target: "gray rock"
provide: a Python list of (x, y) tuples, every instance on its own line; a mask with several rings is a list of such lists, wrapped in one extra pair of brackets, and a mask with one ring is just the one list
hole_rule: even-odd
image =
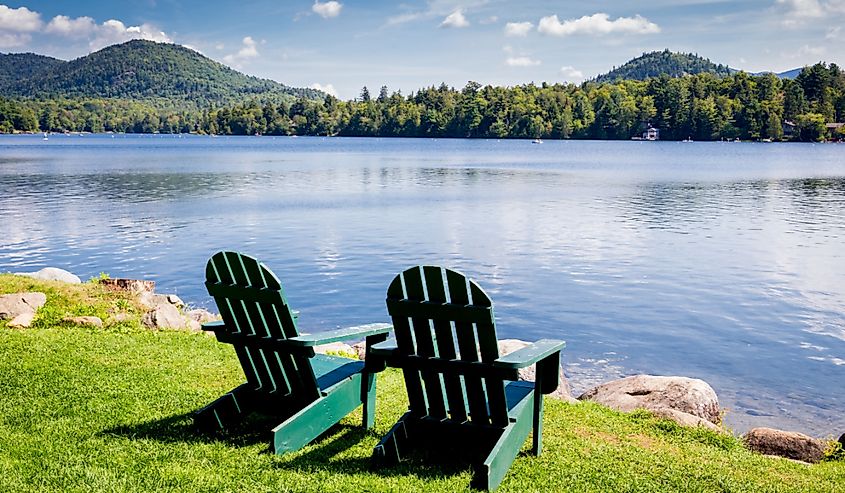
[(22, 314), (29, 313), (33, 314), (46, 303), (46, 294), (38, 292), (31, 292), (27, 293), (18, 293), (0, 296), (0, 320), (6, 320), (13, 319)]
[(99, 327), (103, 327), (103, 322), (99, 317), (93, 316), (75, 316), (73, 317), (64, 317), (63, 321), (83, 326)]
[(671, 420), (682, 426), (691, 427), (704, 427), (717, 432), (726, 432), (725, 429), (700, 417), (673, 409), (669, 408), (654, 408), (649, 410), (657, 416), (662, 418)]
[(107, 321), (108, 325), (130, 321), (134, 318), (131, 314), (123, 312), (119, 312), (110, 316)]
[(48, 267), (32, 273), (25, 273), (19, 274), (29, 277), (41, 280), (52, 281), (57, 281), (74, 284), (80, 284), (81, 282), (79, 277), (65, 270), (52, 267)]
[(167, 295), (160, 294), (156, 294), (152, 292), (148, 291), (142, 291), (138, 296), (138, 300), (140, 304), (148, 308), (155, 308), (162, 305), (168, 305), (173, 306), (169, 301)]
[(347, 344), (340, 342), (331, 343), (315, 346), (314, 351), (319, 354), (340, 353), (343, 355), (355, 355), (357, 354), (354, 348)]
[(168, 302), (178, 308), (181, 308), (185, 306), (185, 303), (176, 295), (171, 294), (169, 295), (165, 295)]
[(365, 360), (366, 354), (366, 341), (361, 341), (356, 343), (351, 346), (355, 354), (357, 354), (359, 360)]
[(218, 320), (220, 320), (220, 317), (204, 309), (194, 309), (189, 311), (185, 314), (190, 320), (195, 321), (201, 324)]
[(778, 456), (800, 461), (812, 463), (819, 462), (823, 457), (827, 442), (796, 432), (789, 432), (770, 428), (760, 427), (749, 431), (741, 438), (748, 448), (761, 454)]
[(683, 377), (667, 376), (636, 375), (600, 385), (589, 390), (580, 396), (578, 400), (592, 400), (622, 412), (629, 412), (639, 408), (655, 411), (670, 409), (695, 416), (719, 425), (721, 417), (717, 395), (710, 385), (702, 380)]
[(121, 278), (100, 279), (100, 284), (117, 291), (124, 291), (136, 294), (140, 294), (146, 292), (154, 293), (155, 285), (155, 281), (140, 280)]
[(187, 322), (176, 307), (168, 303), (164, 303), (157, 306), (147, 312), (142, 318), (142, 323), (147, 327), (153, 329), (182, 329), (186, 327)]
[(13, 318), (8, 324), (8, 327), (15, 328), (26, 328), (30, 327), (36, 315), (34, 311), (32, 312), (28, 312), (22, 313)]
[[(571, 396), (571, 388), (561, 366), (559, 373), (559, 381), (558, 388), (548, 396), (572, 403), (579, 402)], [(516, 339), (503, 339), (498, 341), (499, 351), (501, 356), (514, 352), (527, 346), (531, 343)], [(535, 381), (536, 377), (536, 365), (533, 365), (519, 370), (519, 380), (530, 381)]]

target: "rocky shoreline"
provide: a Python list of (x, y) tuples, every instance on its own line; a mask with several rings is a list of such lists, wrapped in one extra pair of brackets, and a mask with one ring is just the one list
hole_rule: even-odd
[[(632, 412), (643, 409), (683, 426), (704, 428), (720, 433), (733, 433), (721, 423), (723, 413), (715, 390), (703, 380), (679, 376), (635, 375), (604, 383), (589, 389), (576, 398), (572, 396), (568, 381), (561, 366), (559, 387), (550, 397), (574, 404), (584, 401), (592, 401), (622, 412)], [(189, 309), (177, 295), (156, 294), (154, 281), (103, 278), (98, 282), (109, 289), (132, 294), (146, 311), (141, 318), (141, 323), (151, 330), (182, 330), (201, 332), (202, 323), (218, 320), (219, 316), (202, 309)], [(747, 448), (759, 453), (809, 463), (818, 463), (834, 450), (845, 450), (845, 433), (837, 441), (812, 437), (798, 432), (756, 426), (741, 436)], [(17, 329), (28, 328), (47, 301), (47, 295), (37, 292), (25, 292), (0, 296), (0, 320), (8, 320), (7, 327)], [(46, 268), (37, 272), (16, 274), (46, 281), (55, 281), (77, 284), (82, 282), (78, 277), (62, 269)], [(334, 343), (316, 347), (317, 352), (364, 358), (364, 342), (354, 344)], [(124, 320), (131, 315), (124, 313), (113, 313), (107, 321), (91, 316), (65, 317), (62, 321), (82, 326), (99, 327)], [(499, 340), (500, 354), (504, 355), (526, 346), (527, 342), (515, 339)], [(520, 380), (534, 381), (534, 366), (520, 370)]]

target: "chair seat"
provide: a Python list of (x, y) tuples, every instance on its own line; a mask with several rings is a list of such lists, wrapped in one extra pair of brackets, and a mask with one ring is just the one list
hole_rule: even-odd
[(362, 371), (364, 367), (364, 362), (342, 357), (319, 354), (310, 359), (319, 389), (324, 393), (333, 386)]
[(514, 382), (510, 382), (505, 385), (505, 391), (508, 413), (510, 417), (515, 417), (513, 411), (516, 405), (524, 399), (530, 396), (534, 388), (534, 382), (514, 381)]

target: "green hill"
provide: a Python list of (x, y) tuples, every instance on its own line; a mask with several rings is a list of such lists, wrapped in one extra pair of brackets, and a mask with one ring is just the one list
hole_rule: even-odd
[(203, 107), (211, 103), (226, 104), (252, 97), (264, 100), (281, 100), (299, 96), (317, 99), (325, 95), (317, 90), (289, 87), (274, 81), (245, 75), (210, 59), (195, 51), (178, 45), (139, 40), (134, 40), (122, 44), (114, 45), (80, 58), (68, 62), (32, 54), (3, 54), (0, 65), (0, 95), (10, 97), (56, 98), (107, 98), (126, 99), (154, 102), (156, 106)]
[(629, 61), (623, 65), (595, 78), (595, 82), (612, 82), (620, 80), (643, 80), (653, 77), (658, 77), (665, 74), (670, 77), (678, 77), (703, 73), (712, 73), (718, 76), (730, 75), (736, 71), (727, 66), (714, 63), (707, 59), (694, 54), (676, 53), (665, 50), (646, 53)]

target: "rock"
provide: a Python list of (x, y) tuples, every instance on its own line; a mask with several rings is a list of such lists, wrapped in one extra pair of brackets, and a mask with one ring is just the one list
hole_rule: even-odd
[(743, 437), (743, 441), (749, 449), (767, 455), (772, 455), (812, 463), (818, 462), (823, 458), (826, 444), (823, 440), (816, 439), (800, 433), (778, 430), (770, 428), (760, 427), (748, 431)]
[(77, 325), (97, 327), (103, 327), (103, 321), (99, 317), (93, 316), (76, 316), (74, 317), (64, 317), (63, 321), (72, 323)]
[(204, 309), (194, 309), (189, 311), (185, 314), (190, 320), (198, 322), (200, 324), (215, 321), (220, 319), (220, 317)]
[(57, 281), (75, 284), (80, 284), (81, 282), (79, 277), (65, 270), (52, 267), (48, 267), (32, 273), (22, 273), (21, 275), (41, 280), (52, 281)]
[(29, 328), (35, 317), (35, 311), (22, 313), (13, 318), (8, 324), (8, 327), (15, 328)]
[[(559, 373), (559, 381), (558, 388), (548, 396), (572, 403), (579, 402), (571, 396), (571, 390), (569, 384), (561, 366)], [(498, 341), (499, 352), (502, 356), (523, 348), (531, 343), (516, 339), (503, 339)], [(530, 381), (535, 381), (536, 375), (536, 365), (533, 365), (519, 370), (519, 380)]]
[(716, 394), (710, 385), (702, 380), (683, 377), (665, 376), (636, 375), (600, 385), (589, 390), (580, 396), (578, 400), (592, 400), (622, 412), (629, 412), (640, 408), (659, 412), (663, 409), (671, 409), (701, 418), (715, 424), (720, 424), (720, 410)]
[(340, 353), (342, 355), (356, 355), (356, 351), (349, 345), (345, 343), (339, 342), (330, 343), (316, 346), (314, 349), (316, 353), (321, 354), (327, 354), (330, 352), (334, 354)]
[(149, 311), (142, 317), (142, 323), (149, 328), (154, 329), (181, 329), (186, 327), (187, 323), (179, 311), (175, 306), (168, 303), (160, 304)]
[(153, 281), (118, 278), (110, 279), (101, 279), (99, 283), (113, 290), (131, 292), (129, 293), (140, 294), (146, 292), (154, 293), (155, 286), (155, 282)]
[(654, 408), (649, 410), (657, 416), (662, 418), (671, 420), (682, 426), (691, 427), (704, 427), (716, 432), (726, 432), (726, 430), (715, 424), (700, 417), (687, 413), (668, 408)]
[(356, 343), (351, 346), (355, 354), (357, 354), (359, 360), (365, 360), (366, 354), (366, 341), (361, 341)]
[(0, 296), (0, 320), (14, 319), (22, 314), (29, 313), (33, 314), (46, 303), (46, 294), (38, 292), (30, 292), (28, 293), (18, 293)]
[(171, 295), (173, 294), (169, 295), (165, 295), (168, 302), (178, 308), (181, 308), (185, 306), (185, 303), (176, 295)]
[(187, 328), (192, 332), (201, 332), (202, 330), (202, 324), (199, 322), (195, 320), (189, 318), (187, 322)]

